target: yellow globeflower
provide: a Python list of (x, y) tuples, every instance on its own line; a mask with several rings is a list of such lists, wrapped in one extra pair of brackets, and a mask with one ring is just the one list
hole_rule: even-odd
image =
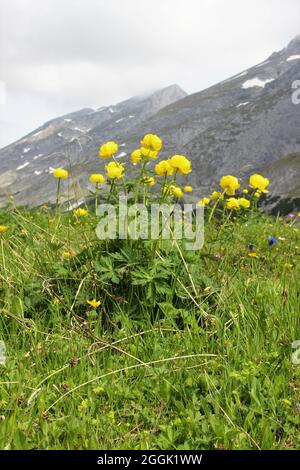
[(152, 177), (144, 177), (142, 181), (142, 184), (146, 186), (151, 186), (155, 185), (155, 179)]
[(238, 210), (240, 207), (239, 200), (233, 197), (230, 197), (226, 202), (226, 208), (232, 210)]
[(192, 186), (186, 186), (185, 185), (184, 190), (186, 193), (191, 193), (193, 190)]
[(225, 175), (227, 176), (223, 176), (220, 181), (220, 186), (223, 188), (227, 195), (232, 196), (234, 196), (236, 191), (236, 190), (240, 188), (240, 185), (237, 178), (231, 175)]
[(75, 210), (74, 209), (73, 213), (75, 216), (80, 217), (84, 217), (88, 215), (88, 210), (83, 208), (79, 208)]
[(171, 157), (170, 162), (171, 165), (176, 172), (180, 174), (189, 174), (191, 171), (191, 163), (185, 156), (181, 155), (175, 155)]
[(101, 174), (91, 174), (89, 180), (92, 183), (96, 184), (100, 183), (104, 183), (105, 181), (105, 179), (103, 175)]
[(119, 163), (115, 162), (110, 162), (106, 167), (107, 177), (111, 179), (119, 179), (124, 177), (124, 174), (125, 170), (123, 165)]
[(204, 207), (210, 203), (210, 198), (206, 197), (205, 197), (201, 199), (197, 202), (197, 206)]
[(249, 179), (249, 183), (250, 187), (264, 193), (268, 193), (268, 190), (266, 190), (270, 183), (268, 178), (266, 178), (259, 174), (252, 174)]
[(113, 141), (109, 141), (101, 146), (98, 153), (100, 158), (108, 158), (115, 154), (118, 150), (118, 145), (117, 143)]
[(140, 163), (142, 159), (142, 154), (141, 149), (138, 149), (134, 150), (131, 154), (131, 162), (134, 163)]
[(169, 188), (169, 193), (173, 195), (177, 198), (181, 198), (183, 196), (183, 192), (180, 187), (179, 187), (172, 185)]
[(243, 189), (242, 193), (243, 191), (243, 194), (247, 195), (249, 193), (248, 189)]
[(254, 194), (254, 197), (259, 198), (261, 197), (262, 193), (259, 189), (258, 192), (257, 190)]
[(69, 174), (67, 170), (60, 168), (56, 168), (58, 169), (54, 169), (53, 174), (54, 177), (58, 179), (65, 179), (67, 178)]
[(238, 200), (239, 206), (245, 208), (249, 208), (250, 206), (250, 201), (245, 198), (238, 198)]
[(100, 300), (98, 301), (95, 299), (94, 299), (90, 301), (88, 300), (87, 302), (91, 307), (95, 309), (99, 307), (101, 305), (101, 301)]
[(7, 232), (8, 231), (8, 227), (3, 225), (0, 225), (0, 234), (3, 233)]
[(158, 151), (149, 149), (145, 147), (141, 147), (140, 151), (141, 151), (142, 156), (147, 157), (152, 159), (156, 159), (158, 155)]
[(223, 200), (224, 198), (223, 194), (221, 192), (217, 191), (213, 191), (212, 195), (211, 193), (211, 198), (215, 201), (219, 200)]
[(153, 134), (148, 134), (144, 136), (140, 143), (141, 143), (141, 147), (149, 150), (156, 151), (160, 151), (162, 147), (163, 144), (162, 141), (157, 135)]
[(162, 176), (169, 176), (173, 174), (174, 173), (174, 169), (171, 164), (170, 161), (171, 160), (162, 160), (156, 165), (155, 166), (155, 171), (157, 175), (157, 176), (161, 177)]

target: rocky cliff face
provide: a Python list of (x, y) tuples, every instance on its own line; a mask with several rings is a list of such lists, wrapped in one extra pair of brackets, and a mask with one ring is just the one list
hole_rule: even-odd
[(163, 138), (165, 145), (162, 158), (174, 153), (185, 153), (192, 160), (194, 172), (188, 177), (195, 189), (193, 198), (204, 195), (217, 185), (221, 174), (234, 174), (245, 179), (252, 171), (261, 171), (272, 179), (273, 208), (279, 207), (283, 198), (289, 198), (289, 202), (297, 207), (300, 196), (299, 178), (300, 174), (299, 162), (300, 142), (300, 106), (292, 103), (293, 82), (300, 79), (300, 34), (282, 51), (274, 53), (263, 62), (204, 91), (187, 96), (178, 86), (171, 86), (147, 97), (131, 99), (112, 107), (95, 110), (87, 109), (51, 121), (14, 144), (0, 150), (0, 203), (4, 204), (8, 193), (13, 193), (20, 204), (36, 205), (53, 200), (53, 183), (48, 174), (52, 167), (60, 166), (71, 167), (77, 186), (85, 187), (88, 174), (101, 168), (96, 156), (99, 145), (110, 138), (120, 143), (119, 160), (126, 159), (145, 133), (155, 132)]

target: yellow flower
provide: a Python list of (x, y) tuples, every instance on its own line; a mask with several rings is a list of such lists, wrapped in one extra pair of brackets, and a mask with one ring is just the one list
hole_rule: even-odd
[(262, 176), (262, 175), (256, 174), (252, 174), (249, 179), (249, 183), (250, 187), (264, 193), (268, 193), (269, 192), (265, 189), (269, 186), (269, 179)]
[(73, 213), (75, 216), (80, 217), (84, 217), (88, 215), (88, 210), (83, 208), (79, 208), (75, 210), (74, 209)]
[(230, 196), (234, 196), (237, 189), (239, 189), (240, 185), (237, 178), (231, 175), (225, 175), (227, 176), (223, 176), (220, 181), (220, 186), (225, 190), (226, 194)]
[(257, 190), (254, 194), (254, 197), (259, 198), (260, 198), (262, 193), (260, 193), (262, 192), (258, 190), (258, 192)]
[(146, 147), (141, 147), (140, 151), (141, 151), (142, 156), (147, 157), (151, 159), (156, 159), (158, 155), (158, 151), (145, 148)]
[(300, 212), (298, 212), (297, 216), (300, 218)]
[(181, 198), (183, 196), (183, 192), (181, 188), (173, 185), (171, 185), (169, 189), (171, 194), (175, 196), (177, 198)]
[(7, 232), (9, 228), (7, 226), (1, 225), (0, 226), (0, 234), (3, 233)]
[(189, 174), (191, 171), (191, 163), (185, 156), (181, 155), (175, 155), (171, 157), (170, 162), (171, 165), (177, 173), (182, 174)]
[(192, 186), (185, 186), (184, 189), (185, 192), (188, 193), (192, 192), (193, 190)]
[(118, 144), (115, 142), (113, 141), (109, 141), (107, 142), (101, 146), (98, 153), (100, 158), (108, 158), (115, 154), (118, 150)]
[(157, 135), (153, 134), (148, 134), (144, 136), (140, 143), (141, 143), (141, 147), (149, 150), (156, 151), (160, 151), (162, 147), (163, 144), (162, 141)]
[(238, 202), (240, 207), (246, 208), (246, 209), (250, 207), (250, 201), (245, 198), (238, 198)]
[(289, 270), (293, 269), (294, 266), (292, 265), (294, 264), (286, 263), (285, 262), (284, 267), (285, 269)]
[(249, 193), (248, 189), (243, 189), (242, 193), (243, 191), (243, 194), (247, 195)]
[(205, 197), (201, 199), (197, 202), (197, 204), (198, 206), (203, 207), (204, 207), (210, 203), (210, 199), (211, 198)]
[(142, 154), (141, 149), (138, 149), (134, 150), (131, 154), (131, 162), (134, 163), (140, 163), (142, 159)]
[(224, 198), (223, 194), (221, 192), (217, 191), (213, 191), (212, 195), (211, 193), (211, 198), (215, 201), (219, 200), (223, 200)]
[(69, 174), (67, 170), (60, 168), (56, 168), (58, 169), (54, 169), (53, 174), (54, 177), (58, 179), (65, 179), (67, 178)]
[(144, 177), (142, 181), (142, 184), (146, 186), (151, 186), (155, 185), (155, 179), (152, 177)]
[(61, 256), (62, 256), (63, 259), (70, 259), (72, 256), (71, 252), (67, 251), (63, 251)]
[(251, 252), (247, 254), (249, 255), (248, 256), (252, 258), (258, 258), (258, 256), (256, 252)]
[(107, 177), (111, 179), (119, 179), (124, 177), (124, 173), (125, 171), (123, 165), (116, 162), (110, 162), (106, 167)]
[(87, 303), (93, 308), (96, 309), (101, 305), (101, 301), (100, 300), (98, 301), (95, 299), (94, 299), (90, 301), (88, 299)]
[(89, 180), (92, 183), (98, 184), (99, 183), (104, 183), (105, 181), (105, 179), (103, 175), (101, 174), (91, 174)]
[(238, 210), (240, 206), (239, 203), (238, 199), (231, 197), (226, 202), (226, 208), (232, 210)]
[(174, 173), (174, 169), (171, 164), (170, 161), (171, 160), (162, 160), (156, 165), (155, 166), (155, 171), (158, 177), (159, 176), (169, 176), (173, 174)]

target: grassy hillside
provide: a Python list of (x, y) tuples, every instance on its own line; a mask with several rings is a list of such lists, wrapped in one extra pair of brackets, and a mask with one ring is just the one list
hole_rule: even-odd
[[(140, 249), (106, 251), (95, 236), (95, 220), (92, 214), (80, 223), (68, 215), (55, 219), (48, 209), (33, 213), (15, 212), (1, 214), (11, 229), (1, 237), (1, 312), (0, 335), (7, 347), (7, 362), (0, 367), (1, 448), (21, 449), (104, 448), (230, 448), (299, 448), (300, 367), (291, 363), (291, 342), (300, 338), (299, 319), (299, 264), (300, 242), (298, 229), (283, 221), (254, 215), (247, 221), (228, 225), (217, 242), (215, 227), (207, 227), (205, 248), (198, 253), (184, 253), (188, 270), (183, 266), (180, 253), (172, 243), (151, 258), (137, 256)], [(268, 235), (285, 238), (272, 248), (268, 246)], [(257, 258), (248, 257), (248, 243), (255, 243)], [(102, 303), (96, 310), (90, 307), (86, 300), (101, 299)], [(63, 259), (62, 251), (72, 252), (72, 259)], [(144, 277), (144, 282), (133, 284)]]

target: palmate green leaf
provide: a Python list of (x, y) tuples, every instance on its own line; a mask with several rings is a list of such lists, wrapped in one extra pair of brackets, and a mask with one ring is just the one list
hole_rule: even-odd
[(98, 275), (99, 275), (99, 279), (103, 281), (110, 281), (115, 284), (119, 284), (120, 280), (120, 277), (118, 271), (114, 268), (112, 260), (110, 257), (103, 257), (100, 261), (95, 263), (95, 269)]

